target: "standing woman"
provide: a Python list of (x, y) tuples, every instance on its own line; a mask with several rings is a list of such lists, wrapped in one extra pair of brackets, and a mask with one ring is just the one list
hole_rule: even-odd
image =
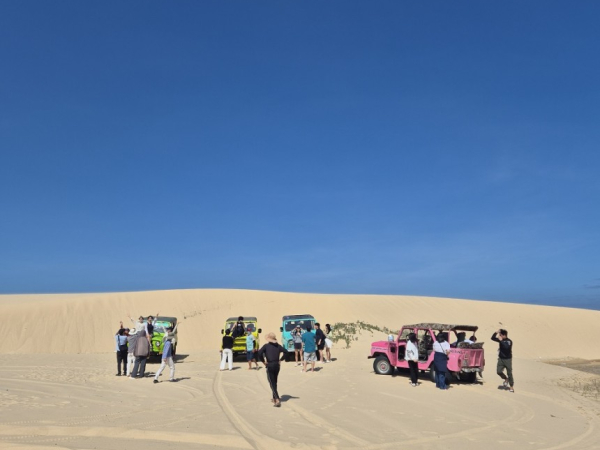
[(325, 331), (326, 337), (325, 341), (326, 359), (329, 362), (331, 362), (331, 354), (330, 350), (332, 346), (333, 342), (329, 336), (331, 332), (332, 329), (330, 324), (326, 324), (325, 327)]
[(415, 388), (418, 384), (418, 360), (419, 354), (418, 345), (418, 341), (415, 333), (410, 333), (408, 336), (405, 355), (405, 359), (408, 363), (410, 371), (411, 385)]
[[(126, 375), (127, 351), (127, 338), (126, 331), (123, 327), (122, 321), (121, 323), (121, 327), (118, 331), (115, 337), (116, 344), (117, 366), (117, 372), (116, 376)], [(122, 365), (122, 371), (120, 370)]]
[(437, 334), (437, 340), (433, 345), (434, 355), (434, 359), (433, 363), (435, 368), (436, 387), (446, 391), (448, 388), (446, 381), (448, 355), (450, 352), (450, 346), (446, 340), (445, 333), (441, 332)]
[(131, 376), (132, 379), (144, 377), (146, 364), (146, 361), (150, 352), (150, 345), (148, 340), (146, 336), (145, 330), (137, 332), (138, 336), (134, 350), (135, 362)]

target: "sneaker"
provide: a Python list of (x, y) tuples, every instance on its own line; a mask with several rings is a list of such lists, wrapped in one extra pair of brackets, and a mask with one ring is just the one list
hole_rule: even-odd
[(415, 383), (410, 383), (412, 387), (416, 387), (418, 385)]
[(508, 387), (508, 380), (504, 380), (503, 383), (503, 387)]
[(515, 388), (511, 387), (509, 388), (509, 392), (514, 393), (514, 389)]
[(158, 383), (158, 381), (159, 380), (155, 379), (153, 381), (154, 384)]
[(170, 379), (167, 381), (172, 382), (176, 382), (176, 380), (174, 379)]
[(118, 373), (114, 376), (121, 376), (121, 373)]

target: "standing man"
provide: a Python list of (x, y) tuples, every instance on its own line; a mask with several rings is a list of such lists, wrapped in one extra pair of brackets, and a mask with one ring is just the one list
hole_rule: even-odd
[(156, 374), (154, 379), (154, 383), (158, 383), (158, 379), (160, 375), (168, 363), (170, 370), (170, 375), (169, 382), (174, 382), (175, 381), (174, 377), (175, 371), (172, 349), (173, 327), (169, 327), (166, 329), (167, 333), (165, 336), (165, 342), (163, 347), (163, 351), (161, 361), (161, 365)]
[(246, 351), (247, 359), (249, 366), (248, 370), (252, 370), (252, 362), (254, 361), (256, 367), (254, 368), (258, 369), (258, 363), (255, 357), (255, 343), (256, 341), (251, 328), (247, 328), (246, 345)]
[(302, 336), (302, 341), (304, 345), (304, 359), (302, 372), (307, 372), (307, 365), (310, 361), (311, 365), (312, 371), (314, 373), (316, 359), (316, 340), (315, 335), (312, 331), (310, 325), (308, 325), (305, 332)]
[[(512, 370), (512, 350), (513, 344), (512, 340), (508, 338), (506, 329), (500, 329), (492, 335), (491, 340), (499, 343), (499, 348), (497, 368), (497, 373), (503, 380), (503, 387), (509, 387), (510, 392), (514, 393), (514, 382)], [(507, 375), (504, 374), (504, 368), (507, 372)]]
[[(286, 359), (287, 350), (277, 342), (275, 333), (271, 332), (266, 335), (267, 343), (258, 351), (258, 358), (266, 367), (268, 381), (272, 390), (273, 399), (272, 400), (273, 406), (277, 407), (281, 406), (280, 398), (277, 389), (278, 376), (280, 369), (280, 362)], [(280, 360), (280, 354), (282, 355)]]
[(225, 363), (228, 362), (229, 371), (233, 370), (232, 369), (233, 350), (234, 340), (231, 334), (231, 330), (225, 330), (225, 335), (222, 340), (222, 347), (221, 351), (222, 357), (220, 367), (220, 371), (223, 371), (225, 368)]
[(301, 367), (303, 358), (302, 357), (302, 330), (300, 326), (301, 325), (297, 325), (295, 329), (292, 333), (292, 337), (294, 346), (295, 356), (296, 365)]
[(317, 353), (320, 363), (325, 363), (324, 357), (325, 341), (326, 337), (324, 333), (320, 328), (320, 323), (315, 323), (315, 336), (317, 348)]

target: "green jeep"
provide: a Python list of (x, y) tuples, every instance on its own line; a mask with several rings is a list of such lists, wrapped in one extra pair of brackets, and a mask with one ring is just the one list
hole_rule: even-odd
[(151, 351), (150, 356), (158, 356), (162, 355), (164, 344), (164, 337), (166, 333), (166, 329), (169, 327), (174, 327), (174, 335), (172, 339), (172, 350), (173, 358), (176, 354), (176, 351), (178, 339), (177, 332), (177, 318), (172, 317), (159, 316), (155, 318), (153, 335), (151, 339)]

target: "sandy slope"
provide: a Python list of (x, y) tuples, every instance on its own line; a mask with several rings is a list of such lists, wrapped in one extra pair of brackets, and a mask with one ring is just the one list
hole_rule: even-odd
[[(599, 312), (570, 309), (431, 298), (290, 294), (250, 291), (198, 290), (161, 292), (56, 296), (0, 296), (3, 363), (0, 367), (0, 449), (161, 449), (167, 446), (179, 449), (227, 448), (248, 449), (304, 448), (309, 449), (364, 448), (383, 449), (402, 446), (418, 449), (448, 448), (453, 449), (600, 449), (600, 403), (561, 386), (566, 382), (587, 383), (600, 377), (542, 363), (537, 358), (579, 357), (587, 359), (600, 358), (600, 347), (589, 338), (600, 317)], [(316, 374), (303, 374), (291, 362), (283, 366), (279, 383), (284, 402), (281, 409), (271, 408), (265, 371), (247, 371), (245, 362), (236, 362), (237, 370), (222, 373), (217, 370), (219, 332), (224, 317), (239, 314), (258, 315), (264, 330), (277, 330), (283, 313), (311, 312), (323, 322), (362, 320), (388, 327), (419, 321), (467, 322), (479, 325), (485, 341), (501, 321), (515, 341), (515, 395), (498, 388), (499, 380), (494, 374), (495, 346), (486, 341), (488, 368), (482, 385), (456, 384), (447, 392), (438, 391), (425, 378), (420, 386), (412, 389), (405, 375), (395, 377), (377, 376), (372, 371), (372, 361), (366, 358), (370, 341), (379, 337), (365, 333), (348, 349), (334, 348), (335, 363), (323, 365)], [(177, 382), (152, 384), (151, 379), (133, 380), (115, 376), (115, 357), (111, 347), (116, 324), (129, 312), (134, 315), (158, 311), (182, 317)], [(157, 365), (149, 364), (149, 371), (153, 373)]]
[(589, 359), (600, 359), (600, 345), (595, 345), (588, 337), (600, 321), (600, 311), (437, 298), (397, 296), (339, 295), (324, 295), (235, 290), (176, 290), (126, 293), (56, 295), (0, 295), (0, 332), (3, 337), (0, 341), (0, 353), (91, 353), (112, 351), (113, 336), (120, 320), (126, 321), (128, 312), (135, 316), (157, 313), (178, 316), (181, 320), (181, 351), (216, 349), (220, 341), (220, 330), (226, 317), (240, 314), (257, 316), (264, 331), (278, 331), (283, 314), (310, 313), (323, 323), (347, 322), (361, 320), (377, 325), (398, 328), (403, 324), (425, 321), (474, 324), (480, 327), (479, 338), (487, 339), (499, 327), (507, 328), (515, 344), (516, 356), (526, 358), (559, 358), (568, 356)]

